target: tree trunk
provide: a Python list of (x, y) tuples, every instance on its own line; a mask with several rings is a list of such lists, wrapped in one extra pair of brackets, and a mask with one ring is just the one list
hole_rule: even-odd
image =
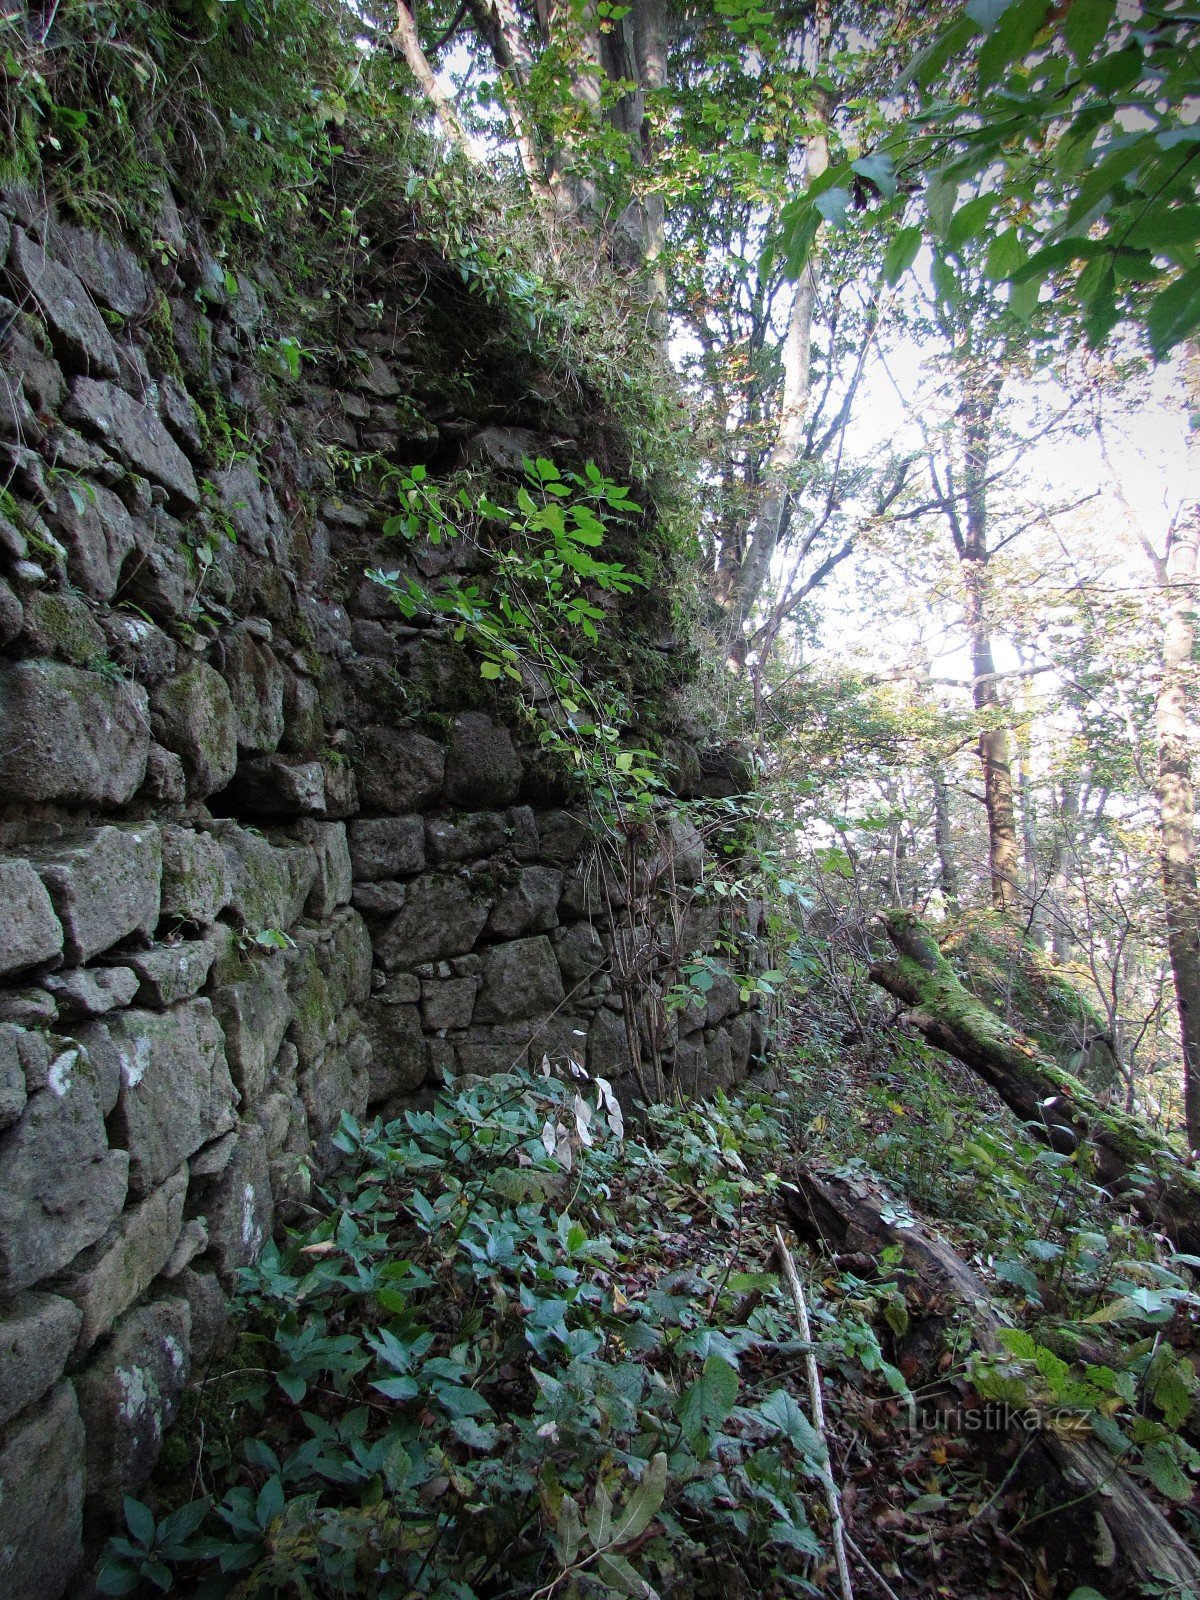
[(401, 52), (418, 85), (430, 104), (447, 139), (470, 161), (474, 162), (467, 135), (459, 119), (451, 98), (442, 88), (421, 46), (414, 13), (405, 0), (396, 0), (396, 24), (391, 37), (393, 45)]
[[(1054, 1513), (1031, 1517), (1013, 1532), (1042, 1554), (1052, 1571), (1068, 1574), (1070, 1586), (1089, 1581), (1111, 1598), (1139, 1595), (1166, 1582), (1172, 1595), (1200, 1592), (1200, 1563), (1143, 1488), (1094, 1440), (1054, 1429), (1052, 1420), (1032, 1435), (1019, 1426), (1015, 1414), (998, 1437), (976, 1427), (963, 1436), (1001, 1460), (985, 1463), (994, 1474), (1013, 1472), (1013, 1488), (1057, 1501)], [(910, 1382), (939, 1423), (941, 1407), (966, 1416), (980, 1404), (965, 1381), (943, 1371), (946, 1351), (965, 1315), (975, 1344), (984, 1355), (1002, 1355), (1001, 1322), (983, 1282), (936, 1232), (914, 1219), (890, 1220), (906, 1208), (864, 1181), (829, 1171), (801, 1168), (781, 1193), (792, 1224), (800, 1236), (830, 1254), (865, 1255), (876, 1263), (884, 1249), (901, 1253), (900, 1283), (917, 1291), (905, 1296), (913, 1318), (904, 1336), (906, 1368), (915, 1368)], [(1103, 1568), (1097, 1560), (1096, 1519), (1101, 1518), (1112, 1540), (1114, 1561)]]
[[(936, 1048), (952, 1055), (979, 1074), (999, 1095), (1035, 1137), (1063, 1152), (1073, 1152), (1085, 1143), (1090, 1147), (1098, 1181), (1115, 1192), (1154, 1228), (1163, 1231), (1181, 1251), (1200, 1254), (1200, 1175), (1184, 1164), (1179, 1152), (1140, 1118), (1101, 1105), (1082, 1082), (1047, 1059), (1030, 1040), (994, 1016), (964, 988), (940, 950), (932, 933), (909, 911), (891, 911), (883, 923), (901, 959), (871, 966), (871, 978), (913, 1009), (906, 1018)], [(1147, 1182), (1130, 1180), (1138, 1167), (1152, 1174)]]
[(963, 561), (973, 684), (973, 703), (983, 722), (978, 740), (988, 832), (989, 869), (992, 904), (996, 910), (1011, 914), (1018, 909), (1020, 853), (1017, 829), (1008, 732), (1003, 723), (1004, 710), (996, 684), (994, 655), (989, 622), (987, 556), (968, 555)]
[(1075, 943), (1067, 912), (1067, 892), (1069, 884), (1069, 864), (1074, 837), (1080, 815), (1080, 794), (1078, 785), (1072, 780), (1064, 780), (1061, 785), (1057, 833), (1050, 866), (1050, 904), (1053, 915), (1052, 952), (1061, 964), (1069, 960)]
[[(731, 665), (744, 666), (748, 647), (747, 632), (750, 619), (769, 577), (772, 564), (789, 510), (789, 478), (799, 459), (810, 392), (812, 329), (818, 283), (815, 262), (811, 260), (794, 287), (786, 337), (782, 348), (783, 395), (775, 442), (762, 477), (757, 508), (737, 564), (717, 573), (716, 597), (726, 614), (727, 649)], [(811, 180), (824, 171), (828, 163), (828, 147), (824, 134), (818, 134), (806, 143), (806, 172)]]
[(948, 787), (940, 771), (935, 769), (930, 773), (933, 795), (935, 844), (939, 870), (938, 885), (942, 893), (947, 911), (955, 915), (959, 909), (959, 887), (957, 869), (954, 861)]
[(948, 505), (955, 545), (961, 563), (965, 594), (965, 615), (972, 666), (973, 704), (980, 718), (979, 748), (988, 832), (991, 899), (996, 910), (1012, 914), (1018, 907), (1020, 858), (1008, 738), (1003, 704), (998, 690), (991, 631), (992, 614), (988, 538), (988, 479), (994, 414), (1004, 379), (990, 368), (982, 371), (968, 367), (963, 379), (963, 397), (958, 411), (962, 424), (962, 515), (952, 500)]
[(1044, 886), (1041, 881), (1038, 858), (1038, 831), (1036, 805), (1031, 771), (1030, 742), (1027, 730), (1018, 722), (1013, 730), (1016, 760), (1016, 788), (1019, 801), (1023, 865), (1029, 905), (1028, 922), (1028, 936), (1043, 950), (1046, 944), (1046, 923), (1042, 899)]
[(1193, 507), (1169, 538), (1165, 561), (1156, 564), (1167, 607), (1163, 634), (1161, 676), (1155, 711), (1157, 754), (1157, 794), (1160, 822), (1160, 857), (1167, 921), (1167, 939), (1179, 1017), (1184, 1070), (1184, 1092), (1188, 1142), (1191, 1149), (1200, 1149), (1200, 912), (1193, 832), (1194, 804), (1189, 743), (1189, 683), (1195, 634), (1193, 586), (1197, 569), (1197, 549), (1200, 542), (1200, 508)]

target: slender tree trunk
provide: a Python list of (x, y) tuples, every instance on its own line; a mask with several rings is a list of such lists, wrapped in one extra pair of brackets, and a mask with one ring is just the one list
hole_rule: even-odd
[(519, 17), (511, 0), (469, 0), (469, 9), (477, 31), (486, 41), (498, 68), (502, 100), (511, 124), (521, 163), (532, 193), (542, 202), (550, 203), (553, 198), (538, 140), (522, 103), (522, 93), (533, 69), (533, 58), (525, 39)]
[[(788, 515), (789, 477), (798, 460), (804, 438), (804, 424), (810, 393), (812, 330), (818, 283), (815, 264), (811, 261), (794, 287), (786, 336), (782, 350), (783, 396), (775, 442), (762, 477), (757, 510), (743, 545), (740, 560), (717, 574), (716, 598), (725, 611), (730, 663), (743, 667), (747, 651), (747, 627), (756, 604), (769, 577), (771, 566)], [(827, 141), (822, 133), (807, 142), (805, 167), (810, 178), (818, 176), (828, 165)]]
[(1014, 730), (1016, 765), (1016, 784), (1019, 800), (1023, 866), (1030, 905), (1028, 935), (1041, 949), (1046, 946), (1046, 922), (1041, 900), (1043, 885), (1040, 878), (1038, 858), (1037, 818), (1030, 763), (1030, 744), (1027, 730), (1018, 722)]
[(1188, 1143), (1192, 1149), (1200, 1149), (1200, 899), (1198, 895), (1194, 832), (1194, 802), (1189, 743), (1189, 682), (1195, 634), (1194, 596), (1200, 528), (1200, 508), (1192, 507), (1169, 537), (1165, 560), (1155, 564), (1166, 601), (1160, 682), (1155, 711), (1157, 754), (1157, 795), (1160, 818), (1160, 858), (1167, 919), (1167, 939), (1179, 1017), (1184, 1066), (1184, 1093)]
[(1050, 871), (1051, 893), (1051, 908), (1054, 913), (1052, 936), (1052, 952), (1060, 963), (1070, 959), (1074, 943), (1066, 911), (1066, 896), (1071, 842), (1080, 816), (1080, 798), (1078, 786), (1072, 781), (1063, 781), (1060, 790), (1058, 833), (1053, 852)]
[(939, 870), (938, 885), (945, 900), (947, 912), (955, 916), (960, 909), (958, 876), (953, 854), (951, 823), (948, 788), (940, 771), (932, 770), (931, 777), (933, 795), (935, 844)]
[(1004, 377), (990, 369), (980, 373), (969, 368), (964, 375), (963, 398), (959, 409), (963, 430), (963, 521), (952, 506), (952, 518), (965, 589), (967, 631), (972, 664), (973, 702), (980, 719), (979, 750), (988, 828), (989, 864), (992, 903), (996, 910), (1012, 914), (1018, 907), (1020, 857), (1008, 736), (1003, 705), (997, 686), (991, 629), (991, 590), (988, 541), (988, 477), (994, 413)]
[(994, 656), (988, 616), (988, 579), (986, 557), (967, 556), (963, 562), (967, 599), (967, 618), (973, 676), (973, 703), (983, 722), (978, 742), (988, 829), (989, 868), (993, 908), (1009, 914), (1017, 910), (1020, 858), (1008, 732), (1002, 720), (1004, 708), (996, 685)]
[(474, 162), (467, 135), (458, 117), (451, 98), (442, 88), (421, 45), (414, 14), (405, 0), (396, 0), (396, 24), (391, 37), (394, 45), (399, 49), (422, 92), (429, 102), (447, 139), (469, 160)]

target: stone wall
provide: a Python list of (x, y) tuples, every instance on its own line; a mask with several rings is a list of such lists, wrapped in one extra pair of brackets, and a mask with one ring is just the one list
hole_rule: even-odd
[[(218, 1348), (234, 1276), (336, 1159), (331, 1141), (342, 1113), (397, 1112), (450, 1071), (487, 1074), (548, 1051), (628, 1084), (627, 1034), (610, 960), (621, 895), (600, 894), (589, 833), (560, 778), (522, 746), (461, 646), (435, 625), (405, 622), (364, 572), (393, 556), (377, 530), (387, 508), (356, 458), (453, 466), (468, 458), (495, 464), (562, 439), (573, 425), (490, 352), (487, 325), (451, 284), (408, 311), (391, 266), (362, 281), (362, 306), (330, 313), (328, 352), (293, 380), (270, 377), (280, 329), (265, 311), (276, 287), (268, 270), (234, 280), (165, 191), (152, 257), (78, 227), (19, 192), (0, 194), (4, 379), (0, 395), (0, 997), (0, 1593), (53, 1600), (73, 1583), (85, 1543), (145, 1481), (186, 1385)], [(663, 1062), (686, 1092), (739, 1078), (762, 1049), (761, 1027), (727, 979), (671, 1024)], [(693, 895), (705, 869), (700, 833), (676, 818), (668, 864), (697, 948), (712, 940), (717, 916)], [(679, 788), (695, 795), (729, 788), (728, 773), (678, 742)], [(426, 576), (481, 555), (424, 547), (411, 560)]]

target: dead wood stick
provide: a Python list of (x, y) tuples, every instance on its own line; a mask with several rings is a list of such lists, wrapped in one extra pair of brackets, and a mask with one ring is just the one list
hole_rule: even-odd
[(827, 1434), (819, 1368), (813, 1348), (812, 1332), (804, 1293), (794, 1261), (780, 1226), (776, 1225), (774, 1232), (777, 1250), (785, 1279), (794, 1304), (801, 1336), (806, 1345), (805, 1358), (806, 1373), (813, 1416), (813, 1426), (826, 1451), (827, 1465), (823, 1477), (830, 1517), (835, 1559), (843, 1600), (855, 1600), (845, 1546), (845, 1528), (838, 1489), (833, 1476), (832, 1455)]

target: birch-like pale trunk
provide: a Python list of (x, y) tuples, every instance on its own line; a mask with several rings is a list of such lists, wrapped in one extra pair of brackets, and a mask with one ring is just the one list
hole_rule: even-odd
[(441, 85), (421, 45), (414, 14), (404, 0), (396, 0), (396, 24), (391, 36), (393, 44), (398, 48), (423, 94), (429, 102), (446, 138), (463, 155), (474, 164), (475, 160), (466, 132), (458, 116), (451, 97)]

